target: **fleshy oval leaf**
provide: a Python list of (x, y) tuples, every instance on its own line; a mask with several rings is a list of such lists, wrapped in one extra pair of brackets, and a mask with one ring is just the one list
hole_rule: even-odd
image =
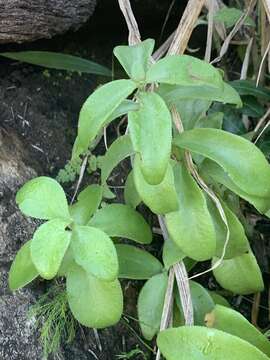
[[(231, 259), (223, 260), (221, 264), (217, 268), (213, 270), (214, 275), (218, 283), (225, 289), (230, 291), (235, 294), (247, 294), (256, 293), (262, 291), (264, 287), (264, 285), (261, 272), (254, 255), (250, 250), (248, 253)], [(213, 264), (219, 259), (215, 258), (213, 260)]]
[(255, 347), (247, 342), (235, 336), (231, 335), (219, 330), (198, 326), (180, 326), (182, 327), (164, 330), (158, 335), (157, 342), (159, 348), (166, 360), (224, 360), (227, 356), (229, 350), (229, 360), (265, 360), (269, 359), (267, 356)]
[(148, 184), (143, 175), (141, 169), (139, 156), (136, 156), (134, 161), (133, 170), (134, 182), (138, 193), (143, 202), (148, 206), (153, 213), (158, 214), (165, 214), (177, 210), (179, 206), (175, 187), (174, 180), (173, 170), (171, 164), (169, 163), (165, 176), (161, 183), (157, 185), (152, 185)]
[(57, 218), (70, 219), (66, 197), (63, 189), (57, 181), (51, 178), (42, 176), (33, 179), (24, 184), (22, 188), (17, 192), (16, 198), (16, 202), (21, 210), (25, 215), (40, 219), (49, 220)]
[(204, 156), (218, 163), (224, 170), (235, 184), (244, 191), (249, 194), (264, 197), (262, 196), (270, 197), (270, 166), (263, 154), (254, 144), (239, 136), (221, 130), (215, 129), (198, 128), (189, 131), (185, 131), (177, 136), (174, 141), (175, 145)]
[(136, 241), (137, 242), (143, 244), (147, 244), (151, 243), (152, 239), (152, 234), (151, 229), (140, 213), (139, 213), (130, 207), (126, 205), (120, 204), (110, 204), (101, 209), (97, 211), (88, 224), (90, 226), (96, 227), (102, 230), (110, 236), (113, 237), (121, 237)]
[(149, 69), (147, 73), (147, 82), (150, 83), (157, 82), (175, 85), (198, 86), (202, 86), (206, 85), (218, 89), (223, 89), (223, 81), (220, 72), (210, 64), (197, 58), (187, 55), (173, 55), (171, 56), (167, 56), (160, 60)]
[(127, 157), (132, 155), (135, 152), (133, 148), (131, 140), (129, 135), (124, 135), (115, 140), (109, 148), (104, 156), (101, 161), (101, 181), (104, 185), (112, 171), (118, 164), (119, 163)]
[(133, 169), (129, 174), (126, 181), (124, 191), (124, 195), (125, 203), (135, 209), (141, 202), (142, 200), (138, 192), (137, 191), (134, 180), (134, 174)]
[(151, 55), (153, 51), (155, 43), (154, 39), (147, 39), (137, 44), (130, 46), (118, 46), (114, 48), (114, 54), (117, 58), (131, 79), (137, 82), (145, 81), (146, 73), (151, 63)]
[(164, 243), (162, 255), (162, 259), (166, 269), (169, 269), (170, 267), (184, 259), (186, 256), (176, 244), (169, 238), (164, 242)]
[(257, 348), (268, 356), (270, 356), (270, 343), (266, 336), (264, 335), (254, 326), (242, 315), (238, 312), (230, 308), (220, 305), (216, 305), (212, 312), (206, 315), (205, 320), (205, 325), (210, 328), (214, 328), (225, 332), (243, 339), (251, 344)]
[(123, 309), (123, 299), (122, 290), (119, 281), (115, 280), (111, 282), (101, 280), (87, 273), (80, 266), (73, 266), (67, 274), (67, 288), (68, 302), (73, 315), (82, 325), (93, 328), (99, 329), (114, 325), (120, 320)]
[(102, 199), (102, 194), (103, 190), (100, 185), (93, 184), (88, 186), (79, 194), (77, 202), (69, 207), (69, 209), (71, 216), (77, 225), (86, 225), (90, 219), (92, 215), (96, 212), (99, 206)]
[(34, 264), (39, 273), (43, 278), (48, 280), (53, 278), (57, 273), (60, 267), (62, 260), (69, 245), (71, 236), (71, 232), (66, 230), (65, 229), (68, 224), (66, 221), (59, 219), (55, 219), (47, 222), (41, 225), (36, 231), (31, 242), (31, 257)]
[(121, 79), (123, 80), (116, 80), (108, 83), (98, 88), (95, 92), (90, 95), (83, 105), (80, 113), (78, 127), (78, 133), (76, 141), (73, 148), (73, 158), (77, 157), (88, 149), (89, 146), (98, 134), (101, 129), (106, 125), (108, 120), (113, 113), (122, 102), (126, 98), (135, 90), (136, 84), (131, 80)]
[(223, 168), (213, 161), (209, 160), (210, 159), (205, 159), (202, 164), (201, 168), (201, 172), (205, 178), (210, 177), (215, 181), (223, 185), (236, 194), (242, 198), (246, 200), (251, 204), (261, 213), (266, 213), (270, 208), (270, 196), (266, 197), (249, 194), (241, 189), (241, 188), (234, 183), (228, 175), (223, 169)]
[(161, 319), (165, 296), (168, 281), (168, 277), (166, 273), (162, 273), (154, 276), (147, 281), (144, 285), (140, 292), (138, 300), (138, 314), (141, 330), (143, 335), (147, 340), (151, 340), (159, 331)]
[(86, 272), (91, 274), (102, 280), (111, 281), (117, 278), (119, 268), (117, 255), (115, 247), (108, 235), (99, 229), (88, 226), (75, 226), (72, 232), (72, 238), (71, 245), (75, 260)]
[[(249, 248), (249, 243), (242, 225), (235, 214), (231, 210), (226, 204), (225, 202), (219, 199), (225, 214), (229, 228), (230, 234), (229, 240), (227, 245), (225, 254), (224, 258), (227, 259), (242, 255), (248, 252)], [(217, 243), (215, 256), (220, 257), (223, 251), (226, 239), (227, 233), (227, 229), (214, 203), (211, 200), (207, 201), (208, 208), (212, 218), (215, 227), (216, 233), (216, 237)]]
[(8, 284), (9, 282), (9, 287), (12, 291), (17, 290), (23, 287), (29, 283), (36, 278), (39, 274), (32, 261), (31, 256), (30, 247), (31, 241), (28, 241), (23, 245), (17, 253), (15, 258), (11, 266), (9, 273)]
[(157, 274), (161, 273), (163, 268), (162, 264), (153, 255), (146, 251), (137, 247), (131, 245), (123, 244), (116, 244), (115, 247), (117, 252), (119, 264), (119, 273), (118, 277), (123, 278), (141, 280), (148, 279)]
[[(208, 101), (210, 105), (214, 101), (225, 103), (234, 104), (238, 107), (242, 107), (242, 102), (240, 97), (236, 90), (232, 87), (226, 83), (223, 83), (223, 89), (220, 89), (209, 86), (188, 86), (161, 84), (158, 90), (159, 95), (162, 97), (169, 106), (174, 105), (176, 106), (181, 114), (181, 102), (187, 101), (191, 101), (196, 102), (195, 105), (197, 105), (199, 101)], [(190, 129), (191, 127), (186, 128)]]
[(141, 92), (138, 97), (140, 108), (138, 111), (130, 112), (128, 116), (128, 120), (131, 140), (135, 151), (140, 154), (141, 160), (141, 169), (144, 177), (147, 182), (152, 185), (157, 185), (162, 181), (166, 173), (170, 157), (172, 137), (172, 132), (171, 115), (164, 101), (160, 96), (153, 92)]
[(206, 200), (201, 190), (184, 165), (179, 164), (174, 169), (176, 189), (177, 189), (179, 200), (179, 210), (165, 215), (165, 219), (170, 237), (188, 257), (198, 261), (208, 260), (214, 256), (216, 247), (216, 237), (213, 223), (210, 215), (208, 211)]

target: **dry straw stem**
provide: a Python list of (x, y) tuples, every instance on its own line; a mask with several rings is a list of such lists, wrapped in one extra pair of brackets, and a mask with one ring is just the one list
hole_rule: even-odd
[(131, 7), (130, 2), (129, 0), (118, 0), (120, 8), (125, 18), (128, 27), (129, 33), (129, 40), (128, 38), (129, 45), (134, 45), (140, 42), (141, 40), (139, 29)]
[(208, 62), (210, 62), (211, 58), (212, 42), (213, 38), (213, 34), (214, 16), (214, 0), (207, 0), (208, 14), (208, 22), (207, 39), (205, 55), (204, 60)]
[(184, 265), (183, 261), (173, 265), (173, 267), (174, 271), (180, 296), (182, 306), (185, 320), (185, 324), (191, 326), (194, 324), (194, 317), (192, 301), (189, 285), (189, 280), (185, 265)]
[(239, 19), (231, 31), (226, 38), (221, 48), (219, 56), (212, 61), (211, 64), (213, 64), (220, 61), (224, 55), (225, 55), (228, 49), (232, 39), (239, 30), (244, 23), (247, 17), (252, 11), (257, 1), (258, 0), (251, 0), (246, 10)]
[[(213, 14), (215, 15), (221, 8), (225, 6), (222, 1), (212, 0), (207, 0), (205, 5), (209, 12), (211, 6), (213, 6)], [(220, 38), (224, 41), (226, 37), (226, 29), (223, 22), (215, 22), (214, 25), (214, 27)]]
[(270, 24), (270, 0), (261, 0), (264, 6), (266, 14), (267, 14), (268, 20)]
[[(265, 19), (264, 22), (264, 28), (262, 28), (261, 35), (262, 38), (264, 38), (264, 40), (262, 43), (262, 54), (263, 54), (266, 47), (265, 43), (269, 41), (270, 41), (270, 35), (269, 37), (270, 29), (270, 0), (262, 0), (262, 7), (263, 7), (268, 20), (268, 24), (265, 23)], [(268, 70), (270, 73), (270, 51), (268, 51)]]
[(267, 56), (270, 50), (270, 40), (269, 42), (266, 49), (262, 59), (260, 65), (258, 73), (256, 82), (256, 86), (258, 86), (260, 81), (261, 75), (263, 71), (263, 66)]
[(242, 65), (240, 78), (241, 80), (245, 80), (247, 77), (247, 73), (250, 61), (250, 56), (253, 42), (253, 38), (250, 38), (249, 42), (246, 48), (244, 60)]
[[(258, 132), (258, 131), (260, 127), (266, 119), (269, 117), (270, 113), (270, 109), (269, 107), (265, 114), (260, 120), (257, 125), (254, 131), (254, 133)], [(259, 134), (254, 142), (254, 144), (256, 144), (260, 138), (269, 126), (270, 125), (270, 121), (268, 121), (263, 128)], [(259, 124), (260, 126), (258, 126)]]
[(195, 26), (200, 13), (204, 4), (205, 4), (205, 0), (189, 0), (181, 19), (175, 34), (174, 38), (168, 51), (168, 55), (179, 54), (183, 54), (186, 49), (191, 35)]
[[(250, 56), (252, 48), (254, 38), (250, 38), (249, 42), (246, 48), (244, 60), (242, 65), (240, 78), (241, 80), (245, 80), (247, 78), (247, 74), (250, 61)], [(246, 129), (250, 128), (249, 127), (249, 123), (250, 123), (249, 119), (247, 115), (243, 114), (242, 117), (242, 121)]]

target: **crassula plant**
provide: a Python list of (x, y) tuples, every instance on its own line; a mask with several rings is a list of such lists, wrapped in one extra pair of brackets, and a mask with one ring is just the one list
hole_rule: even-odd
[[(97, 142), (106, 126), (123, 115), (127, 117), (126, 134), (117, 138), (99, 161), (101, 172), (100, 183), (88, 185), (79, 195), (76, 203), (68, 205), (63, 189), (54, 179), (41, 177), (31, 180), (20, 189), (16, 198), (18, 206), (25, 215), (46, 220), (17, 254), (10, 271), (9, 281), (12, 291), (20, 288), (39, 276), (49, 280), (58, 276), (65, 277), (68, 302), (74, 317), (82, 324), (89, 327), (102, 328), (117, 323), (122, 315), (123, 299), (119, 278), (147, 280), (138, 297), (138, 315), (143, 336), (149, 341), (159, 332), (157, 340), (160, 351), (167, 360), (190, 359), (223, 359), (229, 348), (231, 360), (242, 359), (263, 360), (270, 356), (269, 340), (242, 316), (230, 308), (226, 300), (216, 293), (209, 292), (197, 282), (190, 279), (188, 287), (192, 301), (192, 326), (185, 326), (185, 315), (182, 298), (170, 282), (170, 269), (181, 262), (188, 271), (198, 262), (210, 260), (214, 276), (220, 286), (234, 294), (247, 294), (262, 291), (264, 286), (261, 273), (239, 217), (241, 213), (239, 199), (245, 200), (268, 217), (270, 206), (270, 166), (261, 152), (251, 141), (221, 130), (223, 114), (214, 110), (213, 104), (217, 102), (241, 107), (241, 97), (224, 79), (222, 72), (206, 62), (187, 55), (168, 56), (154, 63), (151, 57), (155, 42), (149, 38), (136, 46), (116, 46), (114, 53), (130, 79), (114, 80), (98, 88), (86, 101), (81, 109), (77, 135), (72, 154), (74, 161), (85, 154)], [(147, 251), (133, 245), (118, 242), (122, 238), (148, 245), (152, 239), (152, 229), (136, 208), (142, 202), (159, 218), (164, 238), (161, 248), (163, 259), (157, 259)], [(101, 202), (109, 196), (107, 181), (113, 169), (124, 159), (130, 157), (131, 170), (126, 180), (124, 192), (125, 204)], [(175, 328), (163, 330), (167, 303), (166, 298), (170, 285), (173, 296), (170, 300), (170, 320), (165, 327), (171, 324)]]

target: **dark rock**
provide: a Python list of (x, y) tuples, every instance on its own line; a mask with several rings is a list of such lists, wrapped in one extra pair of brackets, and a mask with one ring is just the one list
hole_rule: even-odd
[(14, 42), (19, 43), (45, 38), (50, 38), (58, 34), (61, 34), (69, 30), (77, 30), (82, 24), (86, 22), (93, 12), (96, 4), (96, 0), (14, 0), (0, 0), (0, 43), (10, 43)]
[(0, 130), (0, 194), (2, 194), (0, 201), (0, 264), (7, 263), (13, 259), (17, 251), (25, 241), (29, 240), (28, 237), (33, 233), (36, 226), (34, 221), (22, 215), (15, 203), (15, 196), (19, 186), (31, 178), (36, 177), (36, 172), (30, 167), (24, 164), (25, 151), (22, 144), (15, 135), (9, 134), (5, 130)]

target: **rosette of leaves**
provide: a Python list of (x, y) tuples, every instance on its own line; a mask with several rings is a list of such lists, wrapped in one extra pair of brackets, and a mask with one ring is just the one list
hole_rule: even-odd
[(118, 279), (119, 267), (118, 252), (111, 238), (116, 237), (123, 237), (144, 244), (150, 243), (152, 239), (151, 230), (143, 217), (129, 206), (120, 204), (114, 204), (98, 209), (102, 199), (102, 187), (98, 185), (90, 185), (79, 194), (77, 202), (69, 207), (63, 188), (54, 180), (47, 177), (38, 177), (26, 183), (17, 193), (16, 200), (21, 211), (26, 215), (39, 219), (46, 220), (35, 232), (32, 239), (23, 245), (17, 254), (9, 274), (9, 285), (12, 290), (16, 290), (26, 285), (39, 276), (47, 280), (52, 279), (57, 276), (65, 276), (68, 300), (70, 308), (75, 318), (82, 324), (90, 327), (101, 328), (115, 324), (121, 317), (123, 305), (123, 299), (121, 287)]

